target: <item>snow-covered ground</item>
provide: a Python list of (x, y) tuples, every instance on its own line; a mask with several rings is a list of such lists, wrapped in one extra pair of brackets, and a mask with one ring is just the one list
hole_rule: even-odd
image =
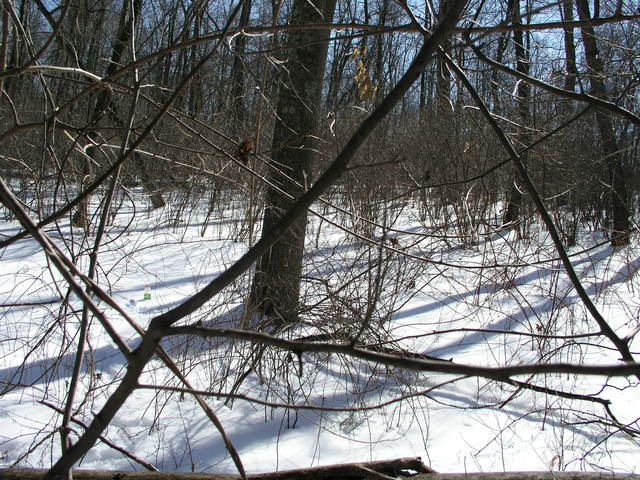
[[(437, 471), (582, 470), (640, 471), (639, 438), (620, 431), (601, 403), (541, 393), (483, 379), (403, 370), (330, 354), (292, 356), (286, 351), (267, 349), (258, 365), (242, 382), (237, 381), (257, 357), (258, 348), (248, 343), (173, 337), (163, 343), (196, 389), (222, 393), (237, 393), (272, 403), (267, 405), (240, 399), (229, 402), (222, 396), (207, 397), (250, 473), (334, 463), (419, 456)], [(365, 344), (429, 355), (461, 363), (493, 366), (555, 361), (597, 364), (615, 363), (620, 356), (606, 339), (596, 335), (598, 328), (579, 301), (544, 231), (520, 241), (508, 232), (480, 235), (472, 245), (428, 235), (431, 229), (419, 222), (408, 206), (397, 217), (392, 227), (406, 233), (372, 231), (376, 238), (413, 256), (404, 257), (364, 242), (317, 218), (311, 219), (305, 265), (303, 304), (316, 306), (303, 314), (304, 324), (280, 334), (292, 338), (354, 330), (369, 312), (372, 329), (362, 337)], [(47, 467), (59, 457), (59, 408), (63, 408), (74, 358), (82, 305), (69, 291), (33, 239), (18, 241), (0, 252), (0, 465)], [(203, 211), (170, 223), (175, 214), (164, 211), (149, 212), (125, 204), (118, 212), (101, 249), (97, 281), (144, 327), (154, 316), (182, 302), (218, 275), (248, 248), (248, 234), (239, 227), (237, 210), (226, 210), (209, 219), (203, 233)], [(218, 433), (192, 397), (175, 392), (138, 389), (128, 400), (104, 434), (111, 443), (163, 470), (232, 472), (236, 470)], [(570, 252), (579, 276), (598, 308), (621, 337), (640, 325), (640, 247), (635, 240), (630, 247), (613, 251), (600, 233), (582, 231)], [(125, 361), (98, 322), (94, 319), (73, 418), (87, 425), (124, 375)], [(581, 377), (551, 374), (519, 379), (538, 386), (609, 400), (611, 411), (619, 423), (638, 430), (640, 390), (634, 378)], [(250, 271), (188, 320), (211, 326), (241, 326), (242, 300), (250, 284)], [(64, 223), (45, 230), (85, 272), (93, 239)], [(141, 465), (102, 441), (81, 461), (82, 468), (144, 469)], [(143, 384), (179, 387), (179, 382), (155, 359), (143, 375)], [(140, 338), (117, 313), (101, 304), (118, 331), (133, 346)], [(0, 241), (21, 231), (15, 220), (0, 223)], [(328, 216), (360, 232), (362, 224), (329, 211)], [(326, 407), (322, 409), (282, 408), (272, 404)], [(143, 300), (145, 284), (151, 287), (151, 300)], [(73, 430), (80, 435), (83, 425), (72, 423)]]

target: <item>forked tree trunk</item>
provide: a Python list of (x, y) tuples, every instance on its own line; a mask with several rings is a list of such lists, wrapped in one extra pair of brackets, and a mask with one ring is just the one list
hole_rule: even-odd
[[(611, 242), (611, 246), (621, 246), (629, 244), (630, 221), (630, 213), (628, 207), (628, 196), (621, 157), (616, 136), (610, 115), (600, 110), (596, 110), (596, 119), (602, 143), (602, 152), (606, 159), (611, 192), (611, 215), (613, 219)], [(604, 82), (605, 75), (604, 68), (599, 52), (594, 28), (586, 22), (581, 28), (582, 37), (589, 74), (590, 94), (600, 98), (607, 99), (607, 93)], [(588, 0), (575, 0), (580, 21), (588, 22), (591, 18)]]
[[(321, 29), (292, 30), (287, 40), (289, 58), (282, 71), (272, 146), (272, 160), (268, 176), (270, 182), (276, 185), (296, 199), (300, 196), (310, 178), (310, 168), (313, 155), (312, 145), (317, 123), (326, 60), (329, 31)], [(298, 315), (299, 295), (307, 216), (302, 214), (258, 262), (251, 292), (251, 304), (264, 314), (270, 316), (272, 324), (281, 325), (297, 321)], [(320, 0), (312, 3), (306, 0), (295, 0), (290, 25), (328, 23), (332, 21), (336, 0)], [(272, 229), (293, 201), (273, 188), (267, 188), (262, 232), (263, 236), (273, 235)]]

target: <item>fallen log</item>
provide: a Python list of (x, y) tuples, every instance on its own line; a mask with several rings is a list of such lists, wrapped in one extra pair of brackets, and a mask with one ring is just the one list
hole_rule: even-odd
[[(533, 472), (455, 473), (437, 473), (422, 463), (419, 458), (403, 458), (394, 460), (341, 464), (248, 475), (249, 480), (337, 479), (342, 480), (394, 479), (408, 477), (414, 480), (640, 480), (640, 475), (633, 474), (602, 472), (559, 472), (555, 471)], [(175, 472), (87, 470), (73, 470), (73, 480), (239, 480), (240, 476), (233, 474), (185, 473)], [(44, 477), (46, 470), (34, 469), (0, 468), (0, 480), (39, 480)]]
[[(394, 480), (399, 477), (414, 477), (420, 473), (435, 473), (435, 471), (423, 463), (419, 457), (377, 461), (337, 464), (247, 475), (249, 480), (327, 480), (331, 479), (342, 480)], [(184, 473), (174, 472), (144, 472), (93, 470), (73, 470), (73, 480), (235, 480), (241, 478), (237, 475), (229, 474)], [(47, 470), (35, 469), (7, 469), (0, 471), (0, 479), (31, 480), (41, 479)]]

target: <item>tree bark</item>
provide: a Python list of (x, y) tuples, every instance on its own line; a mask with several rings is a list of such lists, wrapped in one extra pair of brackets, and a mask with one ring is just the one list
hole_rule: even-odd
[[(287, 42), (289, 57), (282, 71), (275, 128), (273, 136), (271, 165), (268, 176), (269, 181), (294, 198), (288, 198), (272, 186), (267, 189), (265, 210), (262, 229), (263, 235), (268, 235), (284, 213), (303, 192), (310, 179), (310, 167), (314, 155), (312, 147), (316, 127), (326, 60), (329, 31), (320, 29), (307, 29), (290, 32)], [(282, 325), (297, 321), (298, 315), (300, 282), (307, 216), (302, 214), (258, 261), (252, 287), (251, 302), (261, 313), (269, 316), (274, 324)], [(289, 25), (299, 25), (332, 22), (336, 0), (323, 0), (312, 3), (305, 0), (296, 0)]]

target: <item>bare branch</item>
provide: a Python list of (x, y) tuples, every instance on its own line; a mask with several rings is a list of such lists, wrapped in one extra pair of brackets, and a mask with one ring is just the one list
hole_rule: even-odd
[(170, 327), (165, 330), (166, 335), (196, 335), (208, 338), (213, 337), (233, 338), (276, 347), (295, 352), (334, 353), (342, 354), (381, 364), (391, 365), (412, 370), (453, 374), (480, 377), (508, 382), (510, 377), (523, 375), (553, 373), (570, 373), (594, 376), (621, 376), (640, 375), (640, 364), (633, 362), (628, 362), (624, 364), (602, 365), (581, 365), (568, 363), (526, 364), (502, 367), (489, 367), (469, 365), (445, 361), (426, 360), (376, 352), (347, 344), (319, 343), (282, 339), (265, 333), (234, 329), (223, 329), (192, 326)]

